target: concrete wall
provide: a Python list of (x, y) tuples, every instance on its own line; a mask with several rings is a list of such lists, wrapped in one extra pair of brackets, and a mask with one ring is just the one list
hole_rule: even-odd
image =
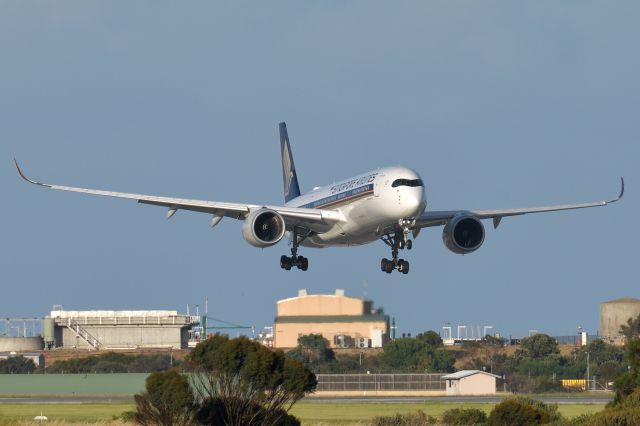
[(606, 302), (600, 304), (600, 335), (605, 338), (615, 341), (620, 340), (620, 326), (626, 324), (629, 318), (637, 318), (640, 314), (640, 299), (625, 298)]
[(306, 315), (310, 316), (319, 315), (364, 315), (364, 301), (360, 299), (336, 295), (307, 295), (283, 300), (277, 302), (277, 316), (295, 316)]
[[(145, 325), (106, 325), (101, 326), (89, 325), (82, 325), (83, 329), (87, 331), (99, 341), (105, 350), (110, 347), (115, 348), (148, 347), (172, 347), (178, 349), (187, 347), (187, 328), (180, 325), (165, 325), (161, 326)], [(56, 346), (64, 348), (90, 348), (90, 346), (82, 337), (77, 337), (74, 331), (65, 327), (56, 326)]]
[(446, 380), (446, 395), (481, 395), (496, 394), (496, 378), (482, 373), (478, 373), (463, 378), (454, 380), (450, 379)]
[(339, 322), (333, 323), (321, 322), (315, 323), (311, 322), (307, 323), (278, 323), (274, 324), (274, 346), (277, 348), (292, 348), (297, 346), (297, 339), (301, 336), (311, 334), (321, 334), (324, 338), (328, 340), (330, 347), (334, 347), (334, 335), (348, 335), (356, 339), (360, 337), (366, 337), (371, 338), (373, 333), (373, 329), (383, 329), (383, 340), (388, 339), (388, 323), (385, 321), (376, 321), (374, 322)]
[(40, 336), (32, 337), (16, 337), (0, 336), (0, 352), (10, 352), (14, 351), (16, 352), (35, 351), (42, 350), (44, 346), (43, 340)]

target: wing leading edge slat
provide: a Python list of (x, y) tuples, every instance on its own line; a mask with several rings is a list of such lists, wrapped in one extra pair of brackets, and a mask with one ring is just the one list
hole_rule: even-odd
[(449, 220), (456, 215), (462, 213), (468, 213), (480, 219), (493, 219), (494, 227), (498, 226), (502, 218), (512, 216), (528, 214), (578, 209), (604, 206), (618, 201), (623, 198), (625, 187), (623, 178), (621, 178), (621, 186), (619, 195), (615, 198), (607, 201), (601, 201), (588, 203), (570, 204), (540, 207), (507, 209), (485, 210), (471, 210), (433, 211), (424, 213), (416, 219), (413, 228), (418, 229), (428, 227), (444, 225)]

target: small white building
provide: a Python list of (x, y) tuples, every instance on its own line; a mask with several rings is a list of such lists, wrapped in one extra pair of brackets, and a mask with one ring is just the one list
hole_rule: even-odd
[(441, 380), (446, 380), (446, 395), (456, 396), (459, 395), (487, 395), (496, 393), (496, 380), (499, 376), (479, 370), (462, 370), (455, 373), (443, 376)]

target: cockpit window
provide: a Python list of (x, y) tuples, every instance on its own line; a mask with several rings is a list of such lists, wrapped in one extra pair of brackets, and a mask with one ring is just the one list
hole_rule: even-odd
[(420, 187), (424, 186), (422, 180), (420, 179), (397, 179), (392, 183), (392, 187), (404, 186), (415, 187)]

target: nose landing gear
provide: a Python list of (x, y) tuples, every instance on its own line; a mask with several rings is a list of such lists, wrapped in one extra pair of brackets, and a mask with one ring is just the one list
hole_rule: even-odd
[(410, 266), (408, 261), (398, 258), (399, 250), (405, 249), (410, 250), (412, 247), (412, 241), (408, 237), (408, 230), (402, 233), (396, 232), (393, 234), (386, 235), (381, 238), (385, 243), (392, 248), (392, 258), (391, 260), (384, 258), (381, 261), (381, 270), (389, 274), (394, 270), (397, 270), (406, 275), (409, 271)]

